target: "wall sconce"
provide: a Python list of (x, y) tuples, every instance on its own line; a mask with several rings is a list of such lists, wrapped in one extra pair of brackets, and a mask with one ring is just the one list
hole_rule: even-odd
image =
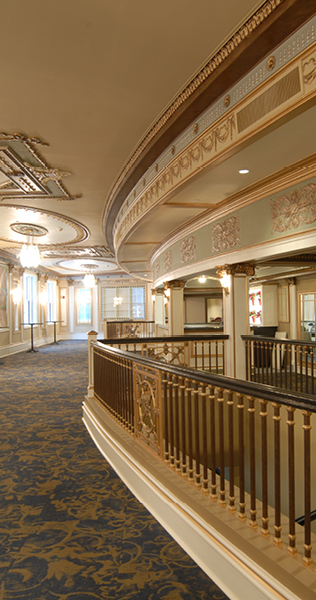
[(20, 303), (21, 297), (21, 291), (20, 286), (18, 286), (11, 291), (12, 299), (14, 305), (18, 305)]
[(220, 276), (220, 282), (222, 287), (225, 292), (226, 296), (230, 291), (231, 285), (231, 275), (224, 271), (223, 271), (221, 275)]
[(47, 295), (46, 291), (42, 291), (39, 296), (39, 298), (41, 306), (46, 306), (47, 302)]
[(152, 300), (154, 303), (156, 299), (156, 295), (154, 290), (152, 290)]
[(170, 288), (165, 288), (164, 291), (164, 304), (167, 304), (168, 301), (170, 296)]
[(200, 278), (199, 276), (198, 282), (202, 284), (206, 282), (206, 278), (205, 276), (201, 276)]

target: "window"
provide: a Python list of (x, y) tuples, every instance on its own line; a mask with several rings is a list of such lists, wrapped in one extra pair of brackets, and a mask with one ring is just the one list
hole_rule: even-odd
[(108, 319), (128, 319), (132, 318), (138, 320), (145, 319), (145, 286), (126, 286), (124, 287), (101, 287), (101, 320)]
[(37, 322), (37, 279), (36, 275), (27, 274), (23, 273), (23, 292), (24, 296), (23, 309), (23, 318), (24, 324), (33, 323)]
[(78, 324), (82, 324), (91, 323), (91, 289), (86, 288), (82, 288), (77, 290), (77, 300), (78, 320)]
[(54, 281), (48, 281), (47, 284), (47, 321), (55, 321), (56, 319), (56, 282)]

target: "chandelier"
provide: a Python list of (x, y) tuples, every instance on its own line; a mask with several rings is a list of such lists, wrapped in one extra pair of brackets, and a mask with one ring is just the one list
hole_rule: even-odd
[(40, 261), (40, 254), (37, 246), (32, 243), (24, 243), (21, 250), (20, 257), (20, 261), (23, 268), (32, 268), (30, 267), (36, 268)]
[(113, 298), (113, 306), (118, 306), (122, 304), (123, 298), (118, 296), (117, 296)]
[(85, 288), (90, 288), (94, 287), (96, 283), (94, 274), (92, 273), (88, 273), (84, 276), (83, 281)]

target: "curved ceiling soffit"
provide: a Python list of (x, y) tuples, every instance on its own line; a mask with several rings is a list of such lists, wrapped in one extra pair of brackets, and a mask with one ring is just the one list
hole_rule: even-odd
[[(140, 142), (135, 151), (124, 167), (113, 186), (106, 201), (102, 219), (103, 228), (108, 247), (114, 252), (112, 231), (116, 216), (127, 195), (149, 167), (180, 133), (200, 115), (221, 95), (234, 84), (302, 24), (315, 14), (315, 7), (310, 3), (302, 4), (301, 0), (267, 0), (238, 30), (192, 79), (154, 124), (150, 130)], [(269, 36), (265, 35), (269, 26)]]
[[(23, 210), (23, 225), (33, 226), (32, 219), (34, 222), (34, 215), (42, 217), (48, 232), (48, 234), (50, 225), (46, 225), (45, 219), (49, 223), (56, 222), (68, 226), (74, 233), (70, 240), (64, 239), (59, 242), (55, 241), (45, 243), (44, 240), (38, 244), (41, 248), (67, 246), (75, 243), (79, 243), (85, 241), (90, 237), (90, 233), (87, 227), (81, 223), (71, 218), (55, 212), (44, 209), (27, 206), (10, 204), (6, 203), (0, 203), (0, 212), (3, 208), (8, 212), (9, 220), (13, 219), (12, 223), (6, 223), (9, 230), (14, 233), (14, 231), (9, 225), (21, 223), (19, 219), (15, 217), (15, 212), (20, 214)], [(25, 242), (25, 238), (20, 240), (18, 238), (10, 236), (10, 237), (0, 233), (0, 239), (13, 245), (20, 245)], [(5, 225), (4, 220), (0, 224)], [(26, 236), (25, 235), (20, 232), (20, 235)]]

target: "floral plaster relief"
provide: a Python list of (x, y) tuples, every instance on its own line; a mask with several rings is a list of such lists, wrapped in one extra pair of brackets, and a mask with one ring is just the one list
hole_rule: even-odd
[(212, 227), (212, 252), (222, 252), (229, 249), (234, 247), (240, 243), (240, 231), (239, 216), (235, 217), (232, 217)]
[(181, 263), (186, 263), (196, 259), (196, 246), (195, 237), (191, 236), (182, 241), (180, 248)]
[(283, 232), (292, 229), (296, 229), (302, 224), (310, 224), (316, 222), (316, 184), (311, 183), (301, 188), (293, 190), (290, 194), (280, 196), (274, 200), (270, 200), (271, 216), (271, 232)]

